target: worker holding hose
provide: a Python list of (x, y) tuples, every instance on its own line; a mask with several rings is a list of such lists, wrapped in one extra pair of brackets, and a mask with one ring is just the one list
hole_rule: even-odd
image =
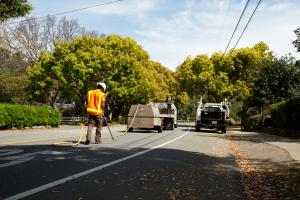
[(88, 126), (85, 144), (88, 145), (90, 144), (93, 126), (96, 126), (95, 143), (97, 144), (101, 143), (101, 131), (103, 123), (104, 106), (105, 106), (106, 95), (105, 94), (106, 84), (102, 82), (98, 82), (97, 85), (97, 89), (88, 91), (87, 96), (86, 94), (87, 112), (89, 115), (88, 122)]

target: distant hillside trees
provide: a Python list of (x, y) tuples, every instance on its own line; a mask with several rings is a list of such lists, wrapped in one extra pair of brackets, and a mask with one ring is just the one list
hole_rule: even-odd
[(87, 31), (86, 28), (80, 26), (76, 20), (69, 20), (64, 17), (58, 20), (55, 16), (49, 16), (44, 19), (37, 19), (33, 17), (28, 17), (23, 21), (19, 23), (15, 24), (5, 25), (2, 29), (0, 33), (0, 37), (1, 45), (9, 50), (13, 52), (21, 52), (26, 58), (30, 65), (32, 65), (36, 62), (42, 51), (50, 51), (54, 49), (55, 42), (60, 41), (72, 41), (74, 38), (86, 35), (87, 36), (93, 35), (94, 36), (98, 36), (98, 33), (91, 31)]

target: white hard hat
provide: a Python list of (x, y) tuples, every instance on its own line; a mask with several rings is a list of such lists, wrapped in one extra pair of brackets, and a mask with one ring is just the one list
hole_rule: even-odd
[(103, 82), (98, 82), (97, 85), (98, 87), (98, 85), (102, 86), (102, 87), (105, 91), (106, 88), (106, 84)]

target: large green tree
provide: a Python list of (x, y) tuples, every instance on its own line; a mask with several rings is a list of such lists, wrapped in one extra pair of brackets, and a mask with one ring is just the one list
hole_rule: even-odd
[(200, 99), (201, 96), (205, 96), (211, 101), (221, 101), (228, 96), (232, 95), (232, 87), (230, 86), (228, 77), (226, 73), (221, 71), (215, 71), (213, 61), (206, 55), (199, 55), (194, 58), (189, 57), (177, 68), (176, 73), (176, 77), (180, 90), (187, 93), (191, 99), (195, 98)]
[(3, 70), (0, 69), (0, 102), (9, 103), (18, 103), (22, 104), (26, 102), (27, 102), (27, 95), (26, 90), (27, 80), (27, 76), (23, 75), (17, 75), (14, 73), (9, 71)]
[(265, 60), (261, 63), (261, 67), (257, 75), (257, 77), (251, 90), (251, 95), (248, 99), (247, 104), (250, 106), (262, 107), (285, 100), (294, 96), (295, 90), (299, 89), (300, 83), (300, 66), (296, 65), (294, 57), (289, 56), (285, 56), (287, 57), (276, 58)]
[(166, 96), (174, 96), (175, 94), (174, 90), (176, 86), (175, 73), (163, 66), (159, 63), (158, 62), (150, 61), (149, 67), (147, 69), (147, 73), (148, 75), (146, 77), (151, 83), (154, 88), (154, 97), (161, 100), (166, 99)]
[(223, 79), (228, 81), (228, 86), (230, 86), (230, 91), (232, 91), (231, 95), (227, 97), (236, 100), (245, 100), (250, 94), (250, 88), (251, 88), (261, 65), (259, 64), (264, 60), (271, 59), (273, 53), (269, 51), (268, 45), (263, 42), (260, 42), (251, 47), (236, 49), (232, 51), (225, 55), (220, 52), (214, 53), (211, 58), (214, 65), (215, 73), (220, 73), (220, 72), (224, 73), (223, 77), (227, 75), (228, 79)]
[[(2, 102), (20, 102), (19, 97), (22, 97), (21, 103), (27, 100), (24, 97), (27, 91), (25, 90), (16, 89), (12, 80), (15, 79), (22, 86), (18, 88), (26, 88), (27, 82), (22, 80), (26, 80), (26, 68), (35, 64), (42, 51), (49, 51), (53, 50), (56, 41), (70, 41), (78, 36), (89, 35), (97, 36), (97, 33), (88, 31), (83, 27), (80, 26), (76, 20), (68, 20), (64, 17), (58, 20), (57, 20), (55, 16), (49, 16), (41, 20), (37, 20), (32, 17), (25, 18), (27, 19), (17, 24), (6, 24), (1, 27), (0, 36), (0, 68), (1, 72), (0, 77), (1, 84), (4, 86), (0, 88), (0, 93), (5, 96), (0, 97)], [(56, 94), (54, 92), (52, 96), (53, 98)]]
[(194, 58), (189, 57), (185, 59), (183, 63), (176, 69), (176, 77), (179, 87), (181, 91), (186, 91), (190, 97), (203, 94), (203, 93), (207, 92), (211, 83), (213, 79), (213, 63), (212, 63), (207, 55), (199, 55)]
[(45, 102), (49, 101), (53, 107), (57, 101), (73, 101), (80, 107), (83, 103), (86, 94), (89, 89), (94, 89), (97, 81), (103, 81), (107, 83), (111, 107), (115, 114), (125, 114), (131, 104), (140, 103), (147, 103), (156, 96), (157, 80), (160, 80), (158, 75), (154, 71), (155, 65), (149, 60), (149, 56), (146, 51), (131, 38), (123, 38), (117, 35), (110, 35), (104, 38), (86, 37), (78, 38), (70, 42), (58, 42), (55, 47), (54, 51), (50, 53), (43, 53), (38, 60), (36, 64), (28, 70), (29, 79), (30, 81), (29, 90), (32, 100)]
[(26, 60), (23, 55), (19, 52), (14, 53), (0, 46), (0, 102), (11, 103), (22, 103), (26, 102), (26, 92), (25, 88), (27, 84), (27, 78), (25, 74), (27, 64)]
[(30, 12), (32, 8), (32, 6), (25, 0), (2, 0), (0, 4), (0, 22), (3, 22), (11, 18), (15, 18), (17, 17), (24, 16)]
[(188, 57), (184, 61), (176, 70), (176, 79), (178, 87), (177, 97), (185, 99), (185, 105), (181, 106), (186, 110), (186, 113), (193, 111), (197, 101), (199, 101), (200, 97), (204, 97), (208, 102), (220, 102), (226, 99), (232, 102), (245, 100), (250, 95), (250, 91), (256, 78), (260, 65), (263, 60), (268, 60), (272, 54), (268, 49), (270, 48), (264, 43), (260, 42), (251, 47), (242, 48), (233, 50), (224, 55), (222, 52), (216, 52), (210, 57), (206, 55), (198, 55), (194, 58)]

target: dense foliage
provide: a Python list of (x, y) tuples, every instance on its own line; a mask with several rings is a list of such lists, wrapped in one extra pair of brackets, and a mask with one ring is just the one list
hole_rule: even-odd
[(264, 107), (290, 98), (294, 96), (295, 92), (299, 89), (300, 83), (300, 66), (296, 64), (294, 57), (287, 56), (279, 59), (274, 57), (273, 59), (264, 60), (261, 64), (252, 88), (250, 97), (248, 98), (247, 103), (248, 106)]
[[(75, 102), (78, 108), (84, 104), (85, 96), (89, 89), (94, 89), (97, 81), (104, 81), (107, 85), (111, 107), (115, 114), (123, 113), (127, 113), (130, 105), (137, 103), (146, 103), (155, 98), (160, 98), (165, 95), (169, 94), (169, 87), (173, 81), (171, 72), (163, 67), (158, 63), (151, 62), (147, 52), (131, 38), (125, 38), (115, 35), (111, 35), (103, 38), (89, 37), (84, 37), (75, 39), (71, 42), (58, 42), (53, 52), (49, 53), (43, 52), (36, 64), (28, 70), (29, 80), (29, 87), (30, 99), (45, 103), (49, 100), (53, 107), (58, 101), (71, 102)], [(168, 75), (167, 79), (164, 74)]]
[[(88, 90), (95, 88), (95, 83), (99, 81), (107, 82), (109, 102), (115, 118), (119, 115), (126, 115), (131, 104), (139, 103), (144, 104), (156, 99), (164, 99), (169, 95), (173, 96), (179, 115), (180, 119), (193, 119), (197, 103), (201, 97), (210, 102), (220, 102), (226, 99), (229, 103), (240, 105), (231, 111), (235, 121), (239, 121), (241, 104), (243, 101), (247, 107), (251, 107), (255, 114), (261, 113), (271, 104), (286, 100), (300, 93), (300, 68), (292, 57), (275, 58), (267, 45), (261, 41), (253, 46), (232, 50), (228, 53), (216, 52), (209, 56), (205, 54), (200, 54), (193, 57), (187, 57), (177, 68), (174, 73), (157, 62), (151, 61), (147, 52), (134, 40), (130, 38), (124, 38), (118, 35), (98, 36), (81, 28), (76, 21), (69, 21), (64, 18), (60, 20), (58, 24), (65, 24), (65, 29), (55, 29), (54, 33), (45, 31), (51, 26), (55, 28), (57, 25), (54, 18), (49, 17), (44, 21), (47, 25), (40, 27), (49, 27), (44, 30), (37, 30), (39, 26), (34, 27), (31, 23), (21, 25), (17, 27), (8, 27), (0, 37), (1, 58), (0, 69), (0, 102), (15, 103), (39, 102), (50, 105), (54, 108), (59, 107), (66, 103), (75, 104), (74, 115), (83, 115), (85, 96)], [(28, 45), (34, 47), (42, 47), (37, 49), (26, 49), (22, 47), (24, 41), (14, 38), (12, 43), (9, 39), (17, 28), (21, 35), (31, 35), (27, 30), (46, 33), (41, 39), (25, 38), (33, 44), (37, 41), (41, 41), (50, 34), (58, 35), (68, 29), (68, 24), (77, 27), (76, 31), (62, 38), (57, 38), (47, 42), (45, 47), (38, 45)], [(32, 57), (24, 52), (37, 52)], [(9, 48), (6, 44), (15, 44), (15, 48)], [(297, 40), (293, 42), (296, 48)]]
[(6, 129), (14, 127), (16, 128), (20, 128), (38, 126), (45, 126), (58, 127), (58, 126), (60, 122), (60, 112), (56, 110), (49, 108), (45, 106), (27, 106), (7, 104), (0, 104), (0, 129)]
[(294, 31), (297, 37), (297, 39), (293, 41), (293, 45), (294, 45), (298, 52), (300, 52), (300, 27), (298, 28)]
[(27, 87), (27, 77), (25, 73), (27, 65), (27, 63), (21, 53), (17, 52), (13, 53), (6, 49), (0, 47), (0, 102), (11, 103), (25, 103), (27, 100), (26, 85)]
[(228, 54), (224, 55), (220, 52), (215, 53), (210, 57), (207, 55), (198, 55), (194, 58), (188, 57), (184, 61), (176, 70), (176, 80), (180, 91), (179, 95), (187, 95), (188, 102), (182, 108), (185, 110), (190, 110), (193, 114), (195, 111), (195, 103), (199, 101), (200, 97), (204, 97), (209, 102), (220, 102), (226, 99), (230, 102), (243, 101), (248, 98), (261, 62), (270, 58), (272, 54), (271, 53), (268, 46), (265, 43), (261, 42), (250, 48), (244, 48), (232, 50)]
[(246, 131), (254, 131), (258, 130), (262, 128), (264, 123), (264, 116), (262, 114), (258, 114), (256, 115), (248, 116), (248, 117), (244, 119), (243, 126), (243, 130)]
[(0, 22), (3, 22), (11, 18), (19, 17), (20, 16), (24, 16), (29, 13), (32, 8), (30, 4), (26, 2), (28, 1), (26, 0), (4, 0), (6, 1), (1, 1), (0, 6)]
[(190, 97), (197, 96), (208, 96), (208, 100), (221, 101), (227, 98), (241, 100), (245, 99), (249, 95), (249, 90), (257, 72), (259, 64), (264, 59), (270, 56), (267, 45), (261, 42), (255, 45), (251, 48), (243, 48), (234, 50), (226, 55), (219, 53), (214, 53), (210, 58), (206, 55), (199, 55), (194, 58), (189, 57), (176, 69), (177, 80), (180, 88), (188, 93)]
[(299, 97), (294, 97), (282, 102), (272, 105), (271, 114), (272, 112), (271, 122), (274, 127), (285, 129), (290, 129), (299, 130), (300, 128), (300, 97), (298, 96)]

